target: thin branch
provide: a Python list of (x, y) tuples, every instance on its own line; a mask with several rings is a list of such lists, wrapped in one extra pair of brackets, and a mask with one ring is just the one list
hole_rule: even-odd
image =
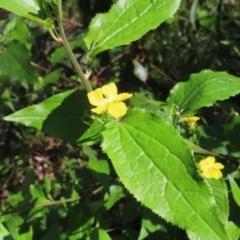
[[(74, 81), (67, 77), (63, 74), (61, 74), (60, 77), (64, 80), (68, 82), (76, 87), (81, 90), (83, 89), (81, 86)], [(42, 66), (36, 63), (32, 62), (30, 62), (32, 66), (33, 66), (38, 69), (42, 70), (46, 72), (47, 72), (51, 71), (49, 69)]]

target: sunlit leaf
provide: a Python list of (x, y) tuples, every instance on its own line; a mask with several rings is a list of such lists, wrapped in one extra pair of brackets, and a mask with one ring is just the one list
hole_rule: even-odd
[(128, 44), (133, 41), (138, 39), (150, 30), (155, 28), (161, 24), (165, 20), (173, 16), (173, 15), (177, 10), (180, 4), (180, 0), (130, 0), (119, 0), (113, 6), (108, 13), (102, 14), (98, 14), (92, 21), (89, 28), (89, 31), (85, 39), (85, 42), (92, 55), (93, 56), (102, 51), (113, 48), (120, 45)]
[(44, 1), (38, 0), (20, 0), (22, 1), (16, 0), (0, 0), (0, 8), (2, 8), (14, 13), (18, 15), (40, 23), (44, 25), (45, 27), (49, 28), (52, 24), (52, 22), (49, 16), (49, 12), (48, 12), (45, 4)]
[(182, 116), (193, 115), (199, 108), (213, 105), (217, 101), (226, 99), (232, 96), (234, 96), (240, 92), (240, 78), (236, 77), (225, 72), (214, 72), (209, 70), (205, 70), (196, 74), (192, 74), (187, 82), (183, 82), (176, 85), (174, 87), (171, 91), (170, 95), (167, 100), (167, 101), (175, 106)]
[[(151, 209), (166, 220), (181, 227), (192, 231), (203, 239), (230, 239), (226, 232), (224, 225), (218, 211), (218, 201), (213, 201), (215, 196), (201, 177), (197, 170), (196, 165), (185, 142), (174, 128), (164, 120), (154, 114), (145, 111), (137, 110), (129, 110), (126, 116), (119, 121), (112, 121), (106, 124), (106, 129), (103, 133), (104, 140), (102, 146), (103, 150), (107, 153), (113, 164), (122, 182), (131, 193), (143, 204)], [(225, 207), (221, 207), (223, 212)]]

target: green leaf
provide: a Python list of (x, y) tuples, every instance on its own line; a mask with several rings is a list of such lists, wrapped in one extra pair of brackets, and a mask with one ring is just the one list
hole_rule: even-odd
[[(18, 238), (19, 237), (20, 229), (23, 223), (24, 223), (24, 219), (19, 215), (21, 214), (14, 214), (14, 213), (12, 214), (4, 215), (0, 217), (0, 222), (4, 222), (4, 226), (7, 231), (8, 231), (10, 236), (8, 236), (5, 238), (0, 238), (1, 239), (10, 239), (10, 240), (14, 239), (14, 240)], [(0, 231), (0, 235), (1, 237), (1, 233)], [(6, 231), (5, 233), (7, 233)]]
[(31, 46), (30, 40), (29, 33), (27, 26), (23, 18), (21, 17), (14, 17), (5, 25), (3, 35), (4, 33), (4, 43), (10, 42), (9, 41), (10, 37), (8, 36), (11, 36), (11, 38), (16, 40), (24, 44), (27, 49), (30, 50)]
[(238, 205), (240, 208), (240, 189), (238, 185), (235, 180), (230, 176), (232, 175), (228, 175), (228, 177), (230, 184), (233, 196), (233, 197), (235, 201)]
[(240, 122), (240, 117), (239, 115), (235, 116), (237, 115), (234, 116), (230, 118), (225, 126), (224, 131), (224, 136), (228, 141), (229, 143), (228, 148), (232, 155), (239, 156), (240, 156), (240, 150), (238, 141), (239, 141)]
[(214, 72), (209, 70), (205, 70), (196, 74), (192, 74), (187, 82), (178, 83), (171, 91), (169, 98), (168, 97), (167, 102), (172, 104), (176, 106), (181, 115), (186, 116), (194, 115), (194, 114), (199, 108), (214, 105), (212, 104), (219, 100), (224, 100), (239, 93), (240, 91), (240, 78), (231, 75), (225, 72)]
[(0, 223), (0, 239), (11, 239), (12, 240), (12, 238), (11, 238), (9, 233), (7, 229), (6, 229), (2, 223)]
[(139, 235), (138, 240), (149, 239), (172, 239), (169, 235), (173, 233), (169, 231), (169, 232), (166, 230), (171, 230), (166, 228), (166, 224), (167, 224), (164, 220), (154, 213), (149, 209), (148, 208), (144, 208), (143, 211), (142, 221), (141, 225), (141, 229)]
[(121, 45), (128, 44), (133, 41), (138, 39), (150, 30), (155, 28), (165, 20), (173, 16), (173, 15), (177, 10), (180, 4), (180, 0), (130, 0), (132, 1), (124, 0), (119, 0), (113, 6), (108, 13), (102, 14), (98, 14), (92, 21), (89, 28), (89, 31), (85, 39), (85, 42), (89, 50), (91, 55), (94, 56), (98, 53)]
[(32, 239), (33, 235), (33, 228), (34, 227), (30, 226), (27, 232), (21, 233), (20, 234), (16, 239), (17, 240), (27, 240)]
[(51, 180), (49, 176), (46, 174), (44, 178), (44, 186), (46, 190), (47, 195), (48, 193), (49, 195), (52, 188), (51, 184)]
[(97, 120), (95, 120), (91, 125), (84, 133), (79, 140), (78, 144), (91, 145), (98, 143), (100, 141), (101, 137), (102, 123), (101, 123)]
[(72, 240), (74, 240), (85, 239), (91, 232), (94, 221), (94, 216), (91, 212), (88, 206), (83, 203), (85, 202), (81, 202), (70, 209), (69, 214), (67, 230), (68, 230), (69, 234), (67, 239)]
[(113, 164), (122, 182), (131, 193), (142, 203), (151, 209), (166, 220), (182, 228), (190, 230), (197, 234), (203, 239), (230, 239), (219, 216), (216, 204), (214, 197), (208, 186), (198, 173), (196, 165), (185, 142), (176, 130), (164, 120), (152, 113), (141, 110), (132, 109), (128, 111), (127, 115), (117, 122), (115, 121), (110, 122), (105, 125), (106, 129), (103, 133), (104, 140), (102, 146), (103, 150), (107, 153)]
[(228, 223), (229, 211), (228, 192), (226, 184), (224, 180), (223, 179), (217, 180), (219, 181), (211, 180), (207, 181), (207, 183), (211, 189), (212, 193), (217, 204), (218, 212), (219, 216), (225, 226)]
[(52, 21), (49, 16), (50, 16), (49, 12), (44, 1), (34, 0), (20, 0), (22, 1), (16, 0), (0, 0), (0, 8), (2, 8), (14, 13), (20, 16), (25, 17), (33, 21), (34, 21), (38, 22), (42, 24), (47, 28), (51, 27), (52, 25)]
[(22, 82), (31, 83), (36, 83), (37, 81), (37, 75), (34, 68), (30, 65), (30, 61), (31, 55), (30, 51), (28, 51), (24, 45), (19, 42), (10, 42), (6, 47), (2, 53), (0, 55), (0, 62), (1, 70), (3, 75), (7, 75), (11, 78)]
[(30, 50), (31, 46), (30, 38), (29, 34), (30, 35), (26, 24), (23, 18), (21, 17), (16, 17), (18, 18), (14, 18), (15, 24), (14, 28), (11, 35), (12, 35), (12, 38), (17, 40), (24, 44), (27, 49)]
[(66, 141), (75, 142), (78, 140), (87, 128), (87, 125), (83, 123), (82, 118), (85, 112), (86, 106), (88, 103), (87, 97), (85, 91), (80, 91), (77, 90), (73, 91), (68, 91), (51, 97), (39, 104), (34, 105), (23, 109), (8, 116), (4, 118), (4, 120), (19, 123), (29, 127), (33, 127), (46, 133), (54, 137), (66, 140)]
[(109, 234), (104, 230), (103, 229), (95, 228), (94, 228), (90, 235), (87, 238), (87, 240), (101, 240), (99, 239), (106, 240), (110, 240), (113, 238), (110, 238)]
[[(227, 187), (225, 181), (222, 179), (217, 181), (215, 180), (210, 180), (206, 182), (209, 187), (209, 189), (212, 193), (214, 197), (215, 203), (216, 201), (217, 207), (218, 215), (221, 220), (226, 227), (228, 223), (229, 225), (228, 219), (229, 215), (228, 196)], [(187, 233), (189, 239), (194, 240), (201, 240), (202, 238), (195, 233), (191, 231), (188, 230)]]
[(35, 202), (33, 203), (38, 204), (50, 202), (45, 195), (42, 188), (39, 186), (38, 186), (31, 184), (29, 190), (32, 197), (32, 202)]
[(105, 202), (104, 207), (108, 210), (118, 201), (125, 196), (124, 190), (122, 186), (112, 185), (111, 187), (110, 185), (109, 192), (105, 194), (104, 199)]
[[(50, 61), (55, 64), (63, 61), (65, 58), (69, 60), (68, 55), (64, 47), (59, 47), (52, 53), (50, 57)], [(79, 34), (81, 35), (78, 35), (77, 40), (70, 41), (69, 44), (72, 50), (73, 50), (78, 47), (79, 47), (83, 48), (84, 44), (83, 39), (83, 35)]]
[(226, 228), (227, 230), (227, 231), (231, 237), (232, 240), (239, 240), (240, 238), (240, 228), (236, 226), (233, 222), (229, 222)]
[(60, 78), (62, 70), (64, 69), (60, 68), (58, 69), (57, 69), (46, 75), (44, 79), (43, 80), (43, 84), (46, 85), (50, 83), (52, 83), (56, 82)]
[(110, 182), (110, 175), (109, 177), (110, 171), (109, 166), (107, 161), (105, 160), (98, 160), (98, 161), (90, 159), (88, 163), (88, 167), (91, 171), (92, 173), (98, 181), (102, 184), (106, 191), (108, 191)]

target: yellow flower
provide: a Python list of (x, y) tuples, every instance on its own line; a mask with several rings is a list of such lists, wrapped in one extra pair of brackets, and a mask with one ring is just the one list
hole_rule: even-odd
[(199, 120), (200, 120), (200, 118), (196, 116), (193, 116), (189, 117), (183, 117), (183, 121), (187, 123), (190, 129), (193, 130), (195, 129), (196, 122)]
[(200, 161), (198, 165), (199, 169), (202, 171), (202, 175), (206, 178), (208, 179), (213, 178), (218, 179), (222, 177), (222, 172), (219, 170), (224, 168), (224, 166), (220, 163), (215, 163), (215, 158), (212, 156), (210, 156)]
[(101, 88), (99, 88), (89, 93), (88, 94), (88, 98), (90, 103), (94, 106), (96, 106), (97, 107), (90, 110), (95, 113), (100, 114), (107, 112), (112, 116), (115, 118), (117, 118), (121, 117), (126, 114), (127, 110), (127, 107), (123, 101), (131, 97), (133, 95), (128, 93), (117, 94), (117, 88), (115, 84), (113, 83), (109, 83), (111, 84), (106, 85)]

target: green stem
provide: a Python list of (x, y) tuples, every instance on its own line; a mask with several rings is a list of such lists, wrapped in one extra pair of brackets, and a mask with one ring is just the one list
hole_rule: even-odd
[(87, 91), (88, 92), (89, 92), (93, 91), (88, 79), (83, 72), (76, 59), (69, 45), (63, 28), (62, 21), (60, 21), (59, 24), (59, 30), (62, 41), (63, 44), (74, 66), (83, 84)]
[(1, 216), (10, 214), (18, 212), (22, 212), (30, 210), (31, 208), (35, 209), (33, 208), (39, 208), (39, 207), (41, 208), (55, 205), (59, 204), (63, 204), (64, 203), (76, 201), (82, 198), (80, 197), (74, 197), (76, 198), (71, 198), (62, 200), (52, 201), (54, 202), (49, 202), (38, 204), (37, 204), (33, 206), (30, 203), (29, 206), (27, 208), (16, 210), (14, 210), (6, 212), (2, 212), (1, 215)]
[(80, 197), (77, 197), (73, 198), (61, 200), (56, 201), (52, 202), (48, 202), (35, 205), (33, 208), (44, 207), (50, 206), (54, 205), (61, 204), (69, 202), (75, 201), (80, 199)]
[(54, 32), (53, 28), (51, 27), (52, 28), (48, 28), (48, 31), (53, 39), (57, 42), (62, 42), (61, 38), (58, 37)]
[(191, 151), (193, 151), (195, 153), (211, 156), (213, 156), (223, 159), (231, 160), (239, 162), (239, 158), (237, 157), (232, 156), (218, 153), (207, 150), (195, 145), (189, 141), (187, 140), (185, 140), (189, 147)]

